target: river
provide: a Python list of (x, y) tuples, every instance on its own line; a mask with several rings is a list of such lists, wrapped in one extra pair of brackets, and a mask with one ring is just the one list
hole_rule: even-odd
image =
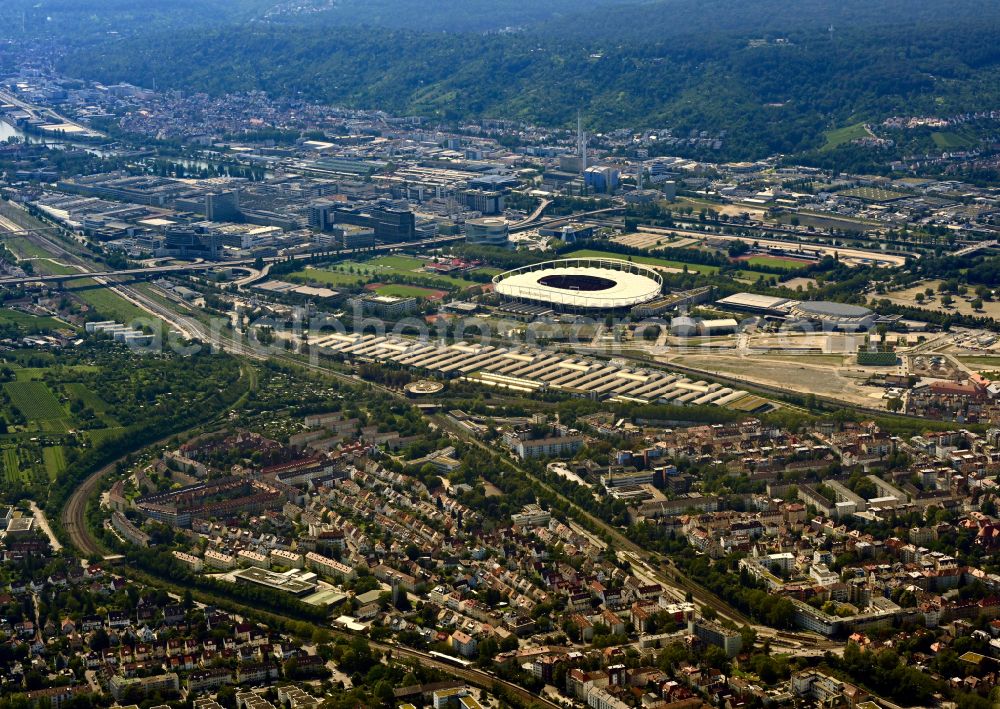
[(63, 139), (56, 139), (32, 133), (27, 133), (16, 126), (0, 118), (0, 143), (4, 142), (10, 138), (15, 137), (25, 142), (40, 143), (57, 148), (78, 148), (99, 156), (105, 157), (115, 153), (92, 143), (75, 142)]

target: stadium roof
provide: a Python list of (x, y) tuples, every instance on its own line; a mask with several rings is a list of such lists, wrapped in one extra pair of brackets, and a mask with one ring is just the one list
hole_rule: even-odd
[(495, 293), (510, 298), (590, 310), (623, 308), (649, 301), (659, 296), (662, 288), (662, 276), (652, 268), (617, 259), (589, 258), (571, 258), (535, 264), (500, 274), (493, 279)]

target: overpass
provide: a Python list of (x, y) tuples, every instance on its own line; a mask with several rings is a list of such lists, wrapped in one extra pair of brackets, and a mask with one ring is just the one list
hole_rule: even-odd
[(626, 207), (621, 206), (619, 207), (611, 207), (585, 212), (555, 217), (532, 223), (527, 220), (518, 223), (510, 227), (510, 233), (518, 233), (529, 229), (542, 227), (572, 220), (584, 219), (584, 218), (606, 214), (624, 212)]
[(951, 253), (950, 256), (959, 257), (970, 255), (978, 251), (987, 249), (997, 247), (999, 242), (996, 240), (990, 240), (975, 243), (964, 247)]
[[(54, 283), (91, 278), (134, 278), (160, 274), (183, 273), (211, 270), (220, 268), (253, 266), (257, 259), (242, 259), (223, 261), (209, 261), (104, 271), (84, 271), (62, 274), (33, 275), (18, 277), (0, 278), (0, 287), (9, 287), (22, 285)], [(321, 256), (347, 256), (365, 253), (394, 251), (408, 248), (431, 247), (466, 239), (463, 235), (447, 235), (417, 241), (378, 245), (364, 249), (348, 249), (324, 252), (305, 252), (284, 256), (275, 256), (262, 259), (266, 265), (291, 260), (305, 260)]]

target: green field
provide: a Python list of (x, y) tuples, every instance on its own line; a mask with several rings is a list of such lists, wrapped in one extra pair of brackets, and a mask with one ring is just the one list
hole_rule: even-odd
[(766, 267), (773, 267), (782, 269), (795, 270), (808, 266), (811, 262), (772, 256), (754, 256), (747, 259), (747, 263), (757, 266)]
[(304, 269), (287, 274), (283, 277), (290, 281), (304, 283), (320, 283), (324, 285), (333, 287), (340, 286), (348, 286), (355, 287), (363, 284), (366, 280), (364, 276), (308, 266)]
[(86, 406), (92, 409), (95, 413), (102, 414), (107, 411), (108, 406), (104, 400), (83, 383), (69, 383), (65, 385), (67, 393), (79, 400)]
[(47, 421), (66, 417), (67, 414), (60, 403), (52, 394), (43, 382), (35, 381), (16, 381), (5, 384), (5, 388), (12, 402), (24, 415), (30, 421)]
[(50, 480), (56, 480), (59, 475), (65, 470), (66, 464), (63, 446), (50, 446), (42, 449), (44, 465)]
[[(464, 278), (422, 271), (426, 261), (415, 257), (396, 255), (387, 255), (378, 257), (365, 261), (349, 261), (332, 265), (325, 270), (350, 275), (354, 274), (355, 281), (359, 278), (363, 278), (366, 282), (376, 281), (387, 275), (391, 275), (403, 277), (414, 277), (441, 285), (445, 288), (464, 288), (474, 284)], [(314, 269), (307, 273), (314, 274), (320, 269)]]
[(67, 282), (66, 289), (72, 291), (86, 303), (107, 318), (123, 323), (130, 324), (136, 320), (143, 322), (158, 323), (162, 321), (106, 288), (102, 287), (94, 287), (98, 284), (91, 280), (85, 280)]
[(636, 263), (667, 268), (682, 269), (687, 266), (688, 270), (705, 275), (717, 274), (719, 267), (711, 265), (688, 263), (648, 256), (631, 256), (596, 250), (583, 249), (578, 251), (574, 251), (563, 255), (564, 258), (604, 258), (630, 261)]
[(956, 358), (964, 364), (968, 365), (973, 368), (978, 367), (1000, 367), (1000, 356), (960, 356)]
[(60, 329), (76, 329), (67, 323), (52, 317), (48, 317), (38, 316), (11, 309), (2, 309), (0, 312), (0, 325), (14, 325), (28, 332), (48, 331)]
[(931, 137), (935, 145), (939, 148), (946, 150), (964, 149), (970, 147), (976, 142), (956, 133), (948, 131), (932, 132)]
[(17, 449), (13, 447), (4, 447), (2, 450), (2, 457), (4, 472), (4, 478), (10, 482), (17, 482), (23, 479), (20, 467), (19, 455)]
[(837, 129), (826, 131), (825, 135), (826, 141), (821, 150), (826, 151), (831, 150), (855, 140), (871, 136), (863, 123), (858, 123), (853, 125), (844, 127)]
[(440, 297), (441, 292), (428, 288), (404, 284), (382, 284), (374, 288), (374, 291), (380, 295), (399, 297), (434, 298)]
[(91, 441), (92, 445), (99, 445), (103, 442), (117, 438), (127, 432), (125, 427), (118, 426), (100, 429), (88, 430), (85, 434), (87, 439)]

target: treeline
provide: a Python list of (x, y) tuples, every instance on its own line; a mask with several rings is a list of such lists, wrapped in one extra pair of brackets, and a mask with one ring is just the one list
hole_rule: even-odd
[(721, 150), (699, 143), (668, 145), (671, 154), (750, 158), (815, 151), (824, 146), (826, 130), (901, 113), (947, 115), (994, 108), (1000, 98), (996, 37), (1000, 32), (1000, 7), (984, 0), (957, 0), (946, 8), (929, 0), (918, 0), (895, 12), (900, 0), (838, 3), (835, 16), (884, 19), (877, 22), (845, 20), (832, 35), (812, 22), (823, 13), (812, 2), (789, 4), (771, 0), (743, 4), (727, 0), (716, 0), (710, 13), (694, 0), (629, 5), (616, 11), (617, 20), (577, 14), (550, 31), (492, 34), (425, 33), (398, 29), (371, 31), (317, 25), (289, 28), (261, 23), (143, 34), (134, 38), (100, 41), (66, 54), (60, 69), (76, 76), (222, 94), (234, 91), (263, 90), (279, 96), (309, 95), (319, 101), (458, 120), (480, 117), (519, 119), (552, 126), (571, 126), (580, 108), (589, 127), (596, 130), (624, 127), (670, 127), (678, 137), (700, 130), (711, 136), (726, 133)]
[(736, 608), (751, 616), (755, 621), (780, 629), (791, 629), (795, 627), (795, 608), (791, 601), (783, 596), (771, 594), (760, 588), (755, 580), (743, 571), (737, 573), (729, 568), (726, 561), (712, 562), (708, 557), (695, 555), (693, 551), (689, 549), (672, 557), (675, 563), (686, 575)]

